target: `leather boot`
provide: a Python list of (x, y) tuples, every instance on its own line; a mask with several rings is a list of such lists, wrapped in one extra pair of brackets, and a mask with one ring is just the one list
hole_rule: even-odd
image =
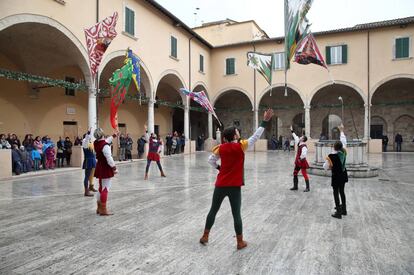
[(148, 180), (148, 173), (145, 173), (144, 180)]
[(340, 207), (341, 211), (341, 214), (345, 216), (347, 215), (346, 205), (342, 204)]
[(309, 192), (310, 191), (310, 187), (309, 180), (305, 180), (306, 184), (306, 190), (305, 188), (304, 192)]
[(93, 184), (90, 184), (89, 187), (89, 191), (93, 192), (97, 192), (98, 191), (94, 188)]
[(292, 188), (289, 190), (298, 190), (298, 178), (299, 177), (295, 176), (293, 178), (293, 184), (294, 184)]
[(161, 171), (161, 177), (166, 177), (166, 176), (162, 170)]
[(206, 229), (205, 228), (203, 235), (200, 239), (200, 243), (204, 245), (206, 245), (208, 243), (209, 233), (210, 230)]
[(336, 212), (333, 214), (331, 216), (338, 219), (342, 219), (341, 211), (341, 207), (339, 206), (338, 205)]
[(100, 214), (101, 210), (101, 205), (100, 201), (97, 201), (97, 207), (96, 214)]
[(94, 195), (90, 193), (89, 189), (88, 188), (84, 188), (84, 196), (91, 197), (95, 196)]
[(243, 235), (241, 234), (236, 236), (237, 238), (237, 249), (239, 250), (245, 248), (247, 245), (247, 241), (246, 243), (243, 239)]
[(106, 206), (106, 201), (105, 203), (101, 203), (101, 208), (99, 212), (100, 215), (102, 216), (106, 216), (113, 215), (113, 213), (109, 213)]

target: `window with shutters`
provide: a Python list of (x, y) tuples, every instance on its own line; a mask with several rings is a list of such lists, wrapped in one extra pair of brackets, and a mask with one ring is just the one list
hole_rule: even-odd
[(133, 36), (135, 36), (135, 13), (131, 8), (127, 7), (125, 7), (125, 32)]
[(410, 49), (411, 41), (410, 37), (400, 37), (402, 38), (397, 38), (395, 39), (394, 50), (394, 58), (396, 59), (405, 58), (409, 58), (410, 56)]
[(346, 64), (347, 62), (347, 45), (340, 45), (338, 46), (327, 46), (326, 49), (326, 61), (328, 65), (342, 64)]
[(204, 70), (204, 56), (200, 54), (199, 57), (199, 72), (202, 72), (203, 74)]
[(177, 58), (177, 38), (176, 38), (172, 36), (171, 37), (171, 45), (170, 56), (176, 58)]
[(235, 74), (235, 58), (227, 58), (226, 61), (226, 75), (231, 75)]
[(283, 52), (279, 52), (281, 53), (274, 53), (273, 57), (273, 61), (272, 68), (274, 70), (283, 70), (285, 67), (285, 53)]

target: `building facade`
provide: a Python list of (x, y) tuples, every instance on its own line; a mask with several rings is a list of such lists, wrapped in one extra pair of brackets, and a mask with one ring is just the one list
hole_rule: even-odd
[[(384, 134), (390, 138), (389, 149), (393, 149), (395, 136), (398, 132), (404, 137), (403, 150), (414, 151), (414, 67), (412, 38), (414, 34), (414, 17), (359, 25), (349, 28), (315, 33), (315, 39), (328, 64), (330, 75), (325, 68), (315, 65), (300, 65), (292, 62), (287, 75), (287, 94), (284, 87), (283, 38), (270, 38), (254, 21), (238, 22), (227, 20), (211, 23), (192, 29), (153, 0), (97, 1), (30, 0), (0, 1), (0, 69), (83, 83), (92, 87), (84, 30), (117, 10), (119, 17), (116, 29), (118, 33), (105, 54), (99, 70), (99, 88), (104, 91), (109, 89), (108, 80), (114, 71), (122, 66), (126, 49), (131, 48), (141, 59), (141, 90), (149, 101), (127, 100), (120, 107), (118, 117), (121, 131), (130, 133), (135, 141), (144, 133), (144, 125), (163, 136), (175, 130), (194, 140), (199, 134), (214, 139), (217, 122), (205, 112), (200, 112), (196, 103), (190, 101), (179, 93), (180, 88), (206, 92), (224, 126), (237, 126), (246, 138), (257, 126), (262, 110), (268, 107), (274, 108), (276, 115), (264, 136), (288, 136), (290, 125), (314, 139), (322, 137), (335, 139), (337, 135), (337, 124), (343, 121), (350, 138), (361, 139), (379, 138)], [(110, 132), (108, 95), (91, 88), (87, 91), (77, 91), (0, 77), (0, 133), (14, 132), (21, 137), (27, 133), (52, 137), (80, 135), (90, 127), (101, 127)], [(272, 86), (245, 64), (247, 51), (271, 53), (275, 56)], [(128, 93), (137, 94), (132, 84)]]

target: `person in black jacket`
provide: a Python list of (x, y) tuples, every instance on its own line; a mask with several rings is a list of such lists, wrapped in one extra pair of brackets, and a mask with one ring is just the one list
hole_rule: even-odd
[[(345, 148), (347, 143), (343, 125), (338, 127), (340, 131), (340, 141), (335, 142), (334, 147), (334, 151), (327, 157), (325, 162), (323, 166), (325, 170), (332, 169), (332, 178), (331, 187), (332, 185), (336, 212), (331, 217), (341, 219), (343, 215), (347, 215), (346, 202), (346, 198), (344, 190), (345, 184), (348, 180), (347, 170), (345, 166), (347, 153)], [(342, 204), (340, 204), (339, 194), (341, 199)]]

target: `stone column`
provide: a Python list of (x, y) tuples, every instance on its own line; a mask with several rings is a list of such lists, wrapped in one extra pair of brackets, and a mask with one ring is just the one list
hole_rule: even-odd
[(309, 105), (305, 105), (304, 107), (305, 111), (305, 134), (308, 138), (308, 139), (312, 138), (310, 136), (311, 131), (310, 130), (310, 123), (311, 125), (310, 120), (311, 122), (310, 117), (310, 107)]
[(88, 95), (88, 128), (92, 128), (91, 129), (92, 134), (93, 132), (97, 127), (97, 108), (96, 93), (96, 89), (94, 88), (89, 88)]
[(368, 104), (364, 104), (365, 109), (364, 118), (364, 140), (367, 141), (369, 140), (369, 126), (370, 128), (369, 121), (369, 106)]
[(213, 121), (212, 114), (210, 113), (208, 113), (208, 134), (207, 138), (210, 139), (214, 138), (213, 137)]
[(255, 109), (254, 112), (254, 125), (253, 134), (254, 132), (259, 126), (259, 113), (258, 109)]
[(150, 98), (148, 104), (148, 126), (147, 124), (148, 133), (153, 133), (154, 131), (154, 105), (155, 101), (154, 100)]

